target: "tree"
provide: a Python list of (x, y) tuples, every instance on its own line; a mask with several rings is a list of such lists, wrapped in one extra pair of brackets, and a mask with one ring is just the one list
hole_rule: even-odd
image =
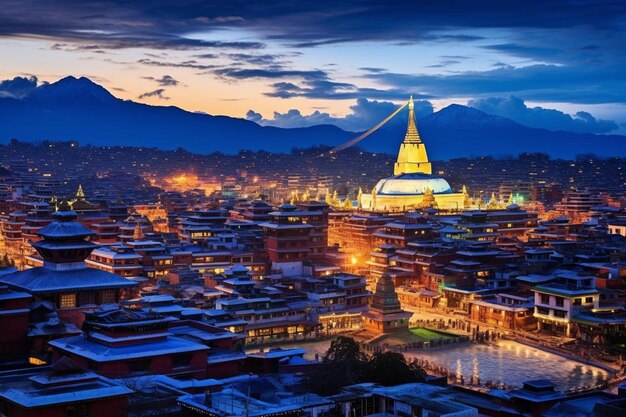
[(331, 342), (331, 346), (323, 357), (322, 363), (309, 375), (308, 381), (310, 390), (320, 395), (332, 395), (338, 393), (342, 387), (364, 382), (374, 382), (385, 386), (424, 381), (426, 373), (415, 361), (408, 363), (402, 353), (392, 352), (379, 352), (370, 357), (362, 351), (359, 344), (352, 338), (340, 336)]
[(371, 382), (375, 382), (385, 386), (389, 386), (413, 382), (420, 382), (424, 380), (425, 374), (422, 368), (415, 363), (408, 364), (403, 354), (397, 352), (387, 351), (375, 353), (367, 363), (365, 375), (367, 381)]
[(359, 345), (354, 339), (347, 337), (339, 336), (331, 342), (329, 349), (323, 357), (322, 363), (309, 375), (308, 381), (309, 389), (314, 392), (320, 395), (332, 395), (338, 393), (342, 387), (358, 383), (363, 380), (363, 372), (366, 367), (368, 358), (366, 354), (361, 351)]
[(367, 355), (361, 351), (360, 346), (353, 338), (343, 336), (339, 336), (332, 341), (329, 348), (323, 357), (324, 362), (338, 363), (341, 362), (363, 362), (367, 361)]

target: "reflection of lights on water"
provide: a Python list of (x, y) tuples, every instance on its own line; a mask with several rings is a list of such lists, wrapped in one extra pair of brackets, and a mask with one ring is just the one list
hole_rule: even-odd
[(456, 376), (458, 380), (460, 380), (462, 376), (462, 364), (460, 358), (458, 358), (456, 364)]
[(479, 366), (477, 365), (479, 365), (477, 357), (474, 357), (472, 362), (473, 366), (473, 376), (474, 380), (475, 380), (480, 377)]
[(609, 375), (603, 370), (564, 358), (554, 354), (513, 342), (498, 340), (495, 344), (483, 345), (469, 345), (430, 351), (412, 352), (406, 352), (411, 356), (421, 357), (439, 366), (444, 366), (450, 368), (459, 378), (459, 372), (466, 371), (466, 376), (475, 376), (477, 370), (481, 381), (496, 380), (511, 385), (520, 386), (523, 381), (535, 379), (550, 379), (557, 385), (558, 389), (566, 389), (586, 385), (593, 385), (600, 379), (604, 380)]

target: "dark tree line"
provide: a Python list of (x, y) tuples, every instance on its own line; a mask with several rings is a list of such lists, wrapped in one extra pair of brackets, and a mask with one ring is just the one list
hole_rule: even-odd
[(379, 352), (369, 355), (361, 350), (359, 344), (352, 338), (340, 336), (332, 341), (329, 349), (323, 357), (320, 365), (309, 375), (308, 382), (310, 390), (320, 395), (332, 395), (337, 393), (345, 386), (366, 382), (372, 382), (387, 386), (413, 382), (423, 382), (427, 374), (415, 361), (407, 362), (405, 357), (399, 352)]

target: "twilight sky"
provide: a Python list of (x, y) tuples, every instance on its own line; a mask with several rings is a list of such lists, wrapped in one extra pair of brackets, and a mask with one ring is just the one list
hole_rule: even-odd
[[(0, 6), (0, 80), (37, 76), (37, 82), (52, 82), (67, 75), (87, 76), (121, 98), (159, 105), (175, 105), (191, 111), (246, 117), (261, 123), (289, 127), (331, 122), (350, 130), (362, 130), (377, 122), (411, 94), (421, 101), (417, 107), (423, 115), (455, 101), (535, 127), (597, 133), (626, 133), (626, 1), (551, 0), (518, 2), (473, 0), (335, 1), (233, 0), (225, 1), (163, 0), (145, 1), (3, 0)], [(19, 96), (34, 80), (0, 81), (0, 95)]]

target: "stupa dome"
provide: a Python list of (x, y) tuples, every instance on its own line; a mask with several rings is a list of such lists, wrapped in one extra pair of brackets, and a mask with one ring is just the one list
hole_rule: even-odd
[(422, 173), (410, 173), (397, 175), (381, 179), (377, 184), (375, 188), (377, 195), (421, 195), (425, 193), (426, 189), (430, 189), (435, 194), (451, 194), (452, 190), (448, 182), (443, 178)]

